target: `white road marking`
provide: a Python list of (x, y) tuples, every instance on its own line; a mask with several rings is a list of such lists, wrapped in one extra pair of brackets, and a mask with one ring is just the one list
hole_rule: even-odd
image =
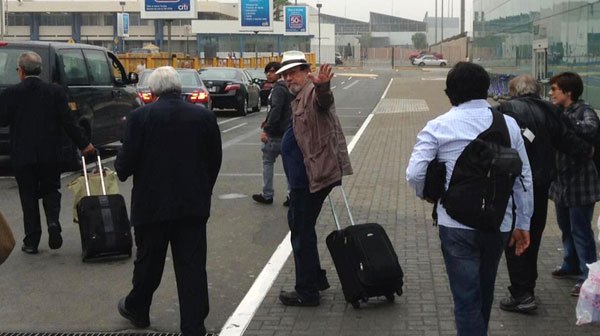
[(345, 83), (345, 81), (343, 81), (342, 80), (341, 85), (344, 85)]
[(353, 77), (352, 76), (348, 78), (348, 80), (352, 80)]
[(228, 129), (222, 131), (222, 133), (226, 133), (238, 128), (242, 127), (248, 124), (249, 123), (244, 123), (237, 125)]
[(336, 86), (334, 86), (330, 88), (332, 89), (330, 90), (334, 90), (336, 87)]
[[(222, 177), (262, 177), (262, 173), (219, 173), (219, 176)], [(286, 174), (280, 173), (275, 173), (274, 176), (284, 177), (285, 175)]]
[(342, 89), (346, 90), (353, 86), (359, 82), (359, 80), (357, 80), (353, 82), (347, 86)]
[(236, 144), (253, 136), (254, 136), (258, 135), (261, 131), (262, 130), (258, 127), (244, 134), (238, 136), (223, 143), (222, 144), (222, 149), (225, 149)]
[[(265, 297), (292, 251), (290, 240), (291, 233), (288, 231), (287, 235), (279, 245), (251, 287), (234, 312), (225, 323), (219, 334), (221, 336), (242, 336), (252, 319), (256, 311), (260, 306)], [(374, 115), (371, 112), (348, 146), (348, 151), (350, 154)], [(391, 79), (389, 84), (377, 105), (383, 100), (391, 84)]]
[(237, 120), (243, 117), (238, 117), (229, 119), (219, 122), (218, 121), (218, 125), (222, 125), (229, 122)]
[(249, 197), (248, 196), (244, 194), (234, 193), (230, 193), (232, 194), (227, 194), (219, 195), (218, 198), (224, 200), (237, 199)]

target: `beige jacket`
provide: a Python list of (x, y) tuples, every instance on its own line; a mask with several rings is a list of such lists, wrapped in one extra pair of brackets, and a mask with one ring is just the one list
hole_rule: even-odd
[(336, 114), (333, 95), (328, 82), (315, 86), (310, 80), (292, 101), (293, 132), (298, 145), (303, 155), (308, 179), (310, 192), (314, 193), (336, 182), (341, 181), (342, 176), (353, 174), (348, 152), (347, 146), (340, 122)]

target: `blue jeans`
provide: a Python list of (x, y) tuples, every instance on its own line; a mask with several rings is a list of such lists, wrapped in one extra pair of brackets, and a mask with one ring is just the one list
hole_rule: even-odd
[(492, 306), (496, 275), (500, 259), (509, 234), (507, 233), (451, 228), (439, 225), (439, 234), (441, 242), (443, 255), (454, 301), (454, 310), (456, 327), (458, 336), (486, 336)]
[(594, 234), (592, 230), (591, 223), (595, 203), (587, 206), (573, 207), (567, 207), (556, 205), (556, 211), (557, 221), (562, 233), (563, 253), (563, 261), (561, 269), (574, 274), (580, 273), (578, 282), (583, 283), (588, 275), (587, 263), (592, 263), (596, 261), (596, 247), (594, 239)]
[[(265, 199), (269, 199), (273, 198), (274, 194), (273, 184), (274, 170), (274, 163), (276, 162), (276, 158), (281, 154), (281, 138), (274, 138), (268, 137), (266, 143), (263, 143), (261, 149), (263, 154), (262, 159), (262, 168), (263, 178), (262, 191), (262, 195)], [(288, 188), (289, 191), (289, 185)]]

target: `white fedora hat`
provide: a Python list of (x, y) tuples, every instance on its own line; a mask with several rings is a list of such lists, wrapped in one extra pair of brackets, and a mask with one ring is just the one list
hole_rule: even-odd
[(289, 69), (298, 66), (305, 64), (307, 65), (309, 64), (307, 61), (304, 53), (300, 51), (288, 51), (283, 53), (282, 62), (281, 61), (282, 67), (275, 74), (280, 74)]

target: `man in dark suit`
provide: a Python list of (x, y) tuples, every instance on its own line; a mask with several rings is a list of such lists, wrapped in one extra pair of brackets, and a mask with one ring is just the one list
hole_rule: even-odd
[(210, 213), (211, 195), (222, 162), (222, 153), (220, 132), (214, 114), (203, 107), (189, 103), (181, 99), (181, 81), (176, 71), (171, 67), (160, 67), (150, 75), (149, 86), (153, 96), (158, 97), (157, 101), (134, 110), (129, 116), (123, 145), (117, 156), (115, 167), (119, 178), (124, 182), (130, 175), (134, 177), (131, 204), (131, 222), (134, 227), (137, 252), (133, 277), (133, 288), (127, 296), (120, 300), (118, 307), (120, 314), (131, 321), (136, 327), (143, 328), (150, 326), (149, 312), (153, 294), (160, 284), (169, 242), (172, 252), (180, 305), (181, 331), (185, 336), (197, 336), (206, 334), (204, 322), (209, 310), (206, 264), (206, 224)]
[(38, 247), (41, 237), (41, 222), (39, 210), (39, 198), (42, 199), (48, 227), (50, 249), (59, 249), (62, 245), (61, 229), (59, 218), (61, 196), (60, 191), (60, 163), (62, 155), (62, 129), (70, 137), (74, 144), (79, 147), (84, 155), (92, 152), (94, 148), (84, 134), (84, 130), (78, 125), (68, 104), (66, 94), (60, 86), (43, 82), (39, 76), (42, 69), (41, 57), (36, 52), (26, 52), (19, 57), (17, 70), (21, 83), (6, 89), (0, 95), (0, 126), (10, 126), (11, 148), (11, 158), (19, 190), (23, 214), (25, 233), (22, 250), (27, 253), (33, 254), (38, 253)]

